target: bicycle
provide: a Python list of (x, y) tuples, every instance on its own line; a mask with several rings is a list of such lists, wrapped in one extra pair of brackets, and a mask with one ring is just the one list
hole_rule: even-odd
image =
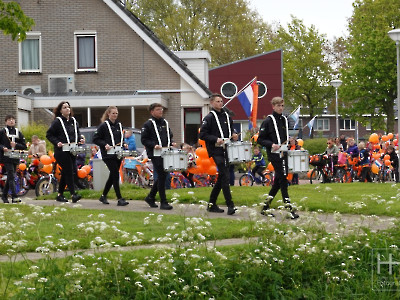
[(336, 156), (330, 155), (324, 155), (318, 154), (320, 155), (315, 155), (310, 158), (310, 164), (316, 167), (311, 171), (310, 176), (310, 184), (317, 182), (325, 183), (334, 182), (340, 182), (342, 183), (347, 181), (346, 169), (346, 165), (340, 165), (335, 163), (336, 159), (335, 160)]
[(239, 185), (242, 186), (253, 186), (254, 183), (263, 185), (264, 186), (268, 186), (272, 184), (273, 180), (273, 173), (266, 169), (264, 169), (263, 173), (264, 177), (264, 181), (261, 176), (257, 175), (253, 175), (251, 171), (252, 171), (251, 166), (252, 162), (248, 163), (247, 164), (247, 173), (242, 175), (239, 179)]
[(124, 165), (124, 182), (130, 183), (144, 188), (153, 186), (153, 171), (148, 163), (148, 159), (144, 159), (143, 161), (139, 161), (133, 158), (127, 160), (126, 158)]

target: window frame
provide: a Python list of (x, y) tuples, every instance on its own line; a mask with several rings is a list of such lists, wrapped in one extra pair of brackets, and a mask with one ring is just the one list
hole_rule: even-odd
[[(98, 70), (98, 61), (97, 40), (97, 32), (95, 31), (75, 31), (74, 34), (74, 56), (75, 72), (97, 72)], [(78, 64), (79, 58), (78, 43), (78, 39), (82, 37), (93, 37), (94, 39), (94, 67), (92, 68), (79, 68), (79, 62)]]
[[(356, 121), (351, 119), (341, 119), (339, 120), (344, 122), (343, 123), (343, 128), (341, 123), (339, 129), (342, 130), (355, 130), (356, 125)], [(350, 124), (349, 128), (346, 128), (346, 121), (347, 123), (349, 122)], [(338, 122), (340, 123), (342, 122)]]
[[(19, 73), (21, 74), (38, 73), (42, 73), (42, 45), (41, 32), (33, 31), (26, 33), (26, 39), (18, 44), (19, 44)], [(38, 40), (38, 44), (39, 62), (39, 68), (37, 69), (23, 69), (23, 65), (22, 60), (23, 60), (22, 53), (22, 43), (27, 40)]]
[[(330, 119), (326, 118), (317, 118), (315, 121), (316, 123), (314, 127), (314, 131), (330, 131)], [(322, 122), (322, 129), (318, 129), (318, 123), (321, 122)], [(324, 125), (327, 125), (327, 127), (326, 129)]]

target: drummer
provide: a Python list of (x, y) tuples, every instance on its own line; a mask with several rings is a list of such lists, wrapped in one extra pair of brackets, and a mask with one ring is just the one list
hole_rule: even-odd
[(109, 152), (116, 149), (121, 151), (126, 147), (123, 141), (124, 137), (121, 123), (118, 120), (118, 109), (114, 106), (109, 106), (105, 111), (101, 119), (102, 123), (97, 129), (93, 137), (93, 142), (100, 147), (102, 158), (104, 162), (110, 171), (108, 179), (106, 182), (103, 192), (99, 200), (104, 204), (108, 204), (107, 195), (113, 185), (118, 201), (116, 206), (125, 206), (129, 204), (121, 195), (119, 183), (120, 179), (119, 169), (122, 161), (122, 157), (118, 157), (116, 153), (110, 154)]
[(3, 187), (2, 199), (4, 203), (9, 203), (8, 198), (8, 193), (11, 189), (12, 203), (21, 202), (16, 193), (15, 182), (16, 168), (19, 163), (20, 159), (19, 157), (14, 158), (6, 156), (9, 152), (13, 150), (23, 150), (27, 149), (25, 139), (22, 133), (15, 126), (15, 117), (11, 115), (7, 115), (5, 118), (5, 127), (0, 132), (0, 159), (4, 164), (7, 174), (7, 179), (4, 188)]
[(79, 124), (73, 116), (73, 112), (68, 101), (62, 101), (53, 109), (54, 119), (46, 133), (46, 137), (54, 146), (54, 154), (57, 164), (59, 164), (61, 168), (61, 174), (56, 201), (63, 202), (68, 202), (68, 201), (63, 194), (67, 185), (70, 192), (73, 204), (80, 200), (82, 196), (75, 192), (74, 175), (77, 173), (76, 168), (76, 156), (69, 151), (65, 151), (64, 146), (68, 147), (74, 144), (77, 145), (79, 141), (80, 132), (79, 131)]
[(210, 104), (212, 108), (211, 112), (203, 119), (202, 125), (200, 131), (199, 138), (205, 141), (208, 155), (213, 158), (217, 166), (218, 172), (218, 176), (217, 181), (212, 190), (210, 195), (208, 208), (206, 209), (210, 212), (221, 213), (225, 212), (216, 203), (219, 194), (222, 189), (228, 209), (227, 214), (232, 215), (235, 213), (236, 209), (232, 200), (229, 182), (229, 166), (228, 155), (225, 146), (226, 141), (232, 140), (237, 141), (238, 135), (234, 132), (233, 123), (227, 112), (223, 108), (223, 100), (221, 95), (217, 94), (213, 94), (210, 98)]
[(157, 178), (154, 183), (150, 192), (145, 199), (146, 203), (151, 207), (155, 208), (159, 206), (155, 202), (155, 197), (158, 191), (161, 200), (160, 203), (160, 209), (169, 210), (174, 208), (167, 202), (165, 188), (167, 173), (164, 169), (163, 163), (163, 159), (161, 156), (162, 148), (173, 146), (177, 145), (172, 141), (173, 135), (170, 129), (167, 121), (163, 117), (163, 106), (159, 103), (152, 103), (149, 107), (151, 118), (145, 122), (141, 131), (141, 142), (145, 147), (148, 157), (152, 160), (154, 171), (157, 172)]

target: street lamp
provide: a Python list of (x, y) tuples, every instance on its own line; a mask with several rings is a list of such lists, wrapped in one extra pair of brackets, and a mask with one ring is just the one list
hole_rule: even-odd
[(335, 113), (336, 117), (336, 137), (339, 137), (339, 125), (338, 108), (338, 88), (341, 86), (342, 82), (341, 80), (337, 79), (336, 80), (332, 80), (330, 83), (334, 88), (335, 86), (336, 96), (336, 109)]
[(388, 34), (391, 39), (396, 42), (397, 54), (397, 109), (398, 111), (397, 116), (398, 134), (400, 138), (400, 48), (399, 50), (400, 44), (400, 29), (394, 29), (390, 31), (389, 30)]

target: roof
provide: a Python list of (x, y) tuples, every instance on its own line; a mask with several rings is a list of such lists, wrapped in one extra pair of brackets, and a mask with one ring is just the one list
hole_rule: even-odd
[(123, 0), (102, 0), (107, 5), (129, 26), (155, 51), (184, 79), (185, 79), (192, 88), (204, 98), (208, 98), (212, 93), (210, 89), (197, 77), (188, 69), (186, 63), (177, 56), (155, 35), (153, 31), (140, 21), (138, 17), (126, 8), (125, 1)]

